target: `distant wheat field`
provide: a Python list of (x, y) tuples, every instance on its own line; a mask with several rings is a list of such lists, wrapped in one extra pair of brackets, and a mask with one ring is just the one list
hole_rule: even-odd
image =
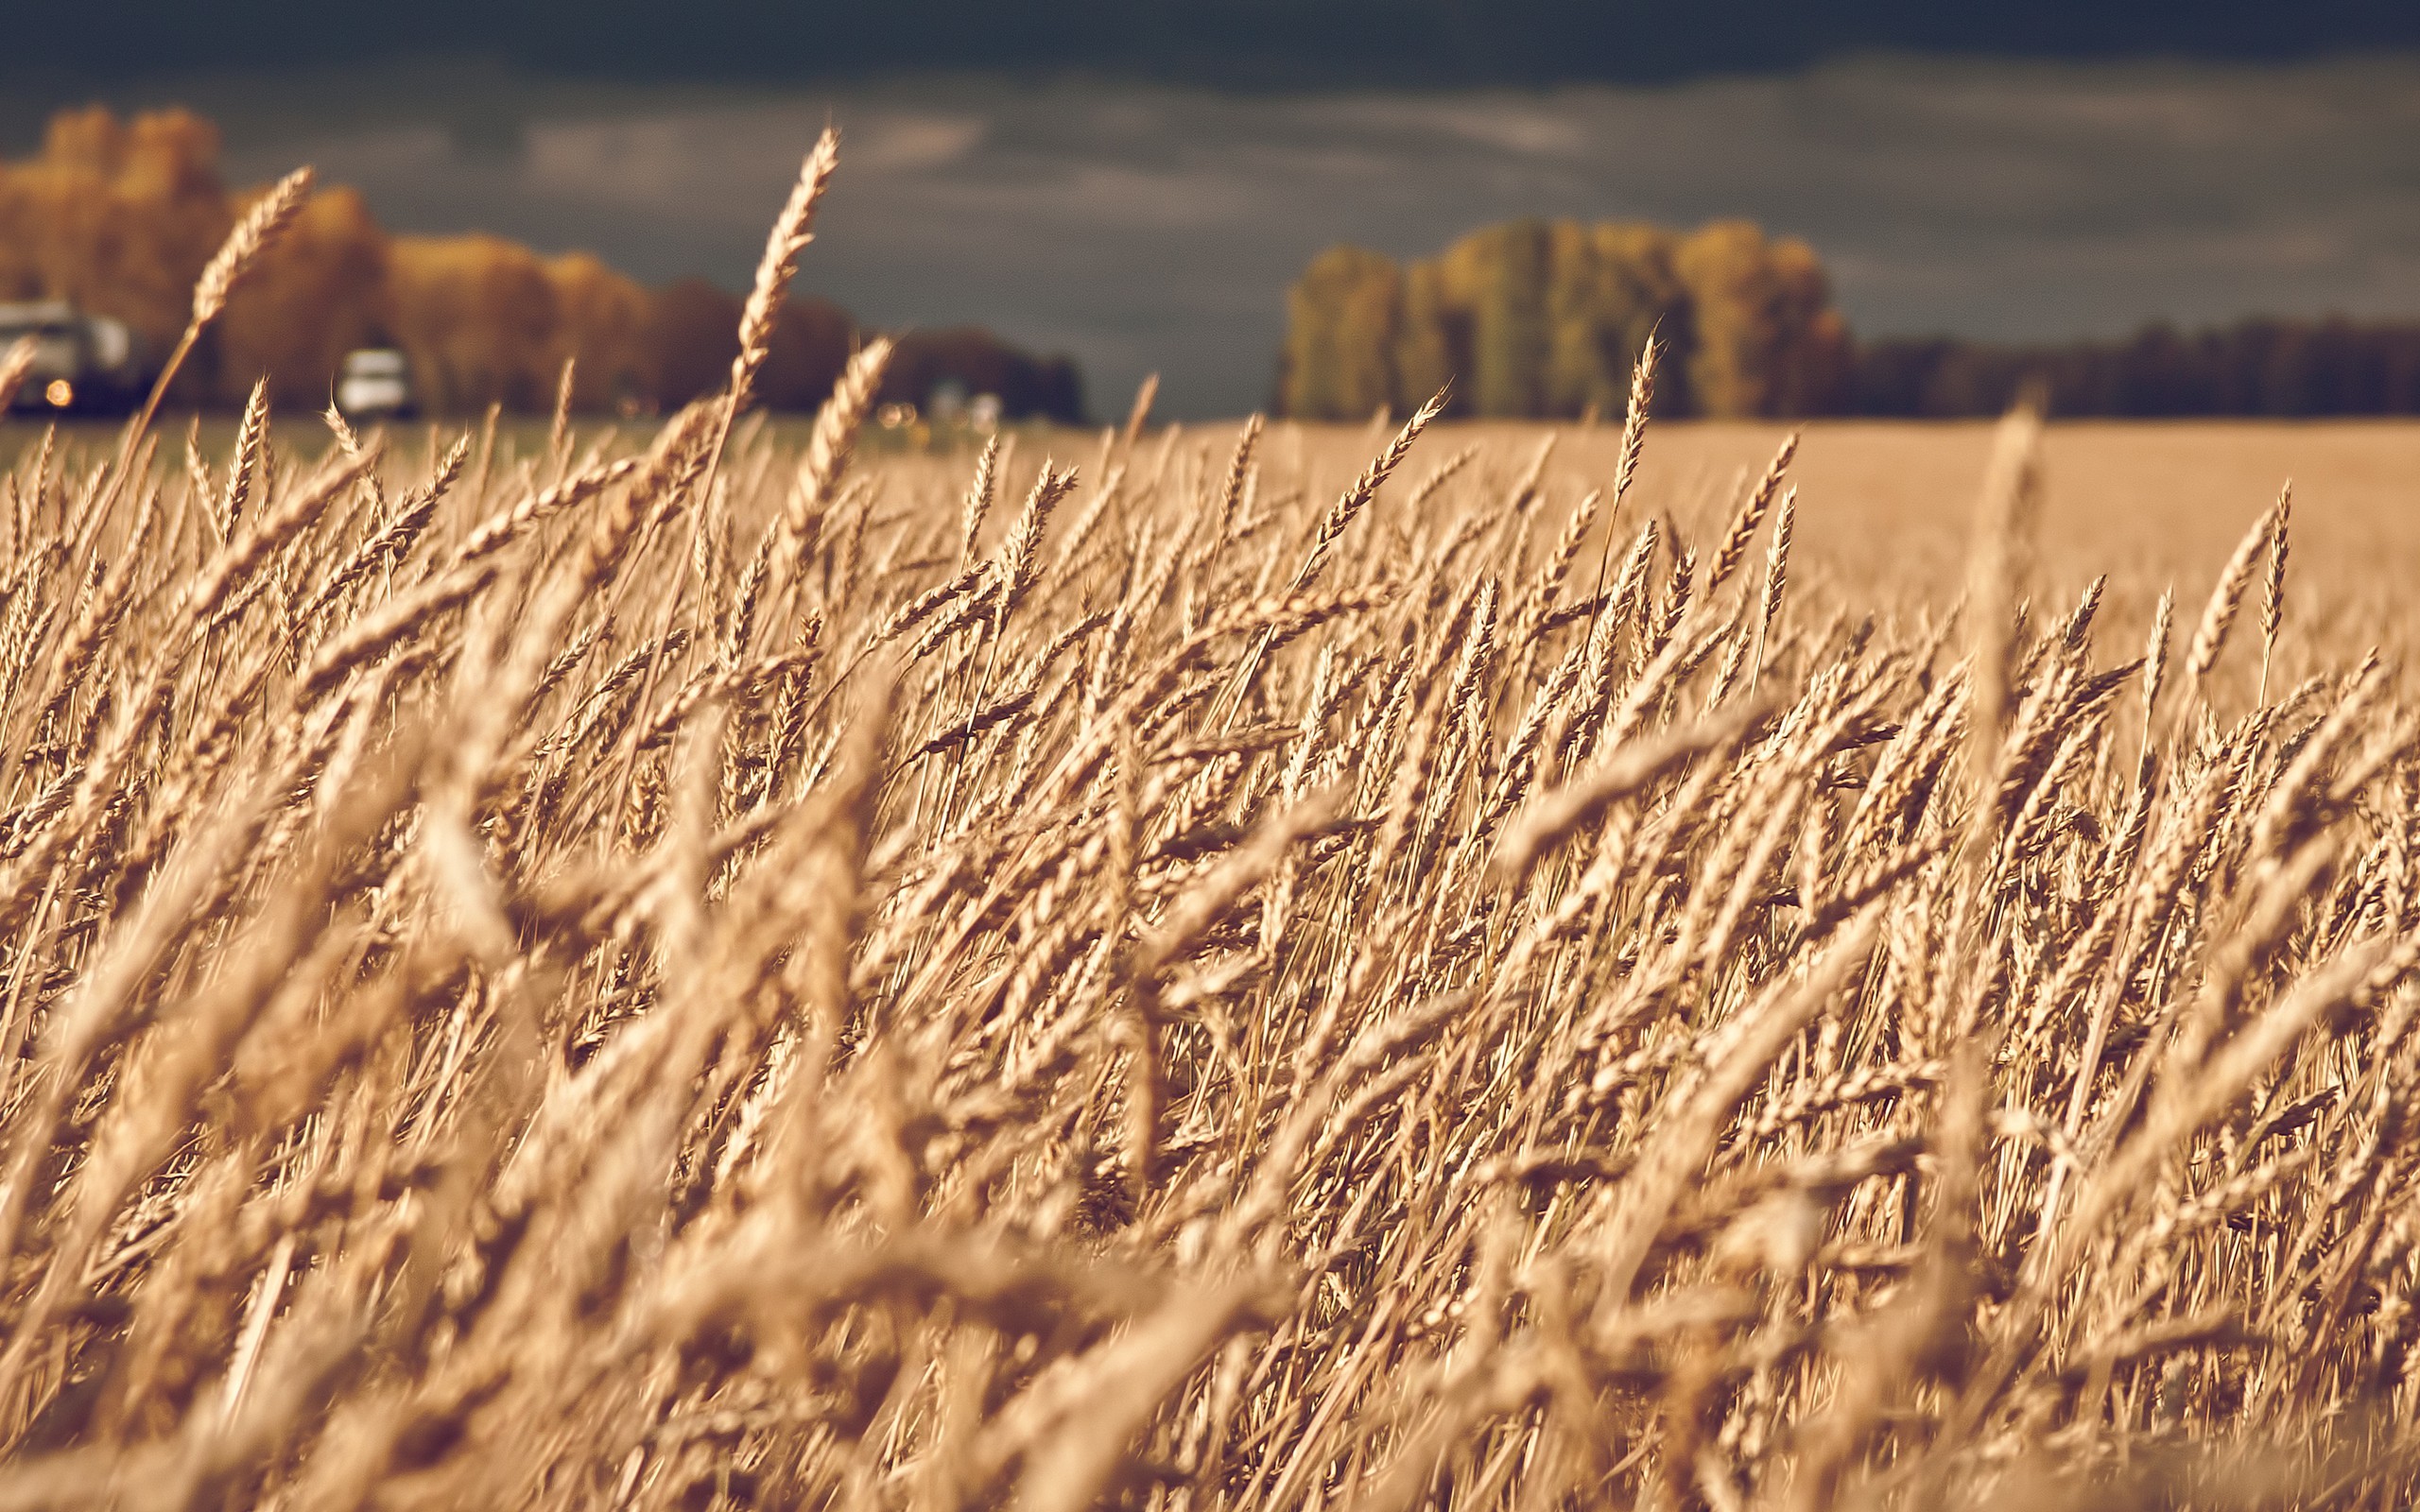
[[(2420, 421), (2365, 421), (2288, 422), (2226, 421), (2054, 422), (2044, 429), (2039, 562), (2051, 588), (2073, 591), (2102, 572), (2130, 593), (2208, 578), (2250, 523), (2290, 482), (2295, 495), (2296, 563), (2328, 587), (2327, 628), (2393, 644), (2406, 630), (2396, 604), (2420, 568)], [(1993, 427), (1987, 422), (1815, 420), (1796, 422), (1658, 422), (1627, 509), (1670, 513), (1679, 524), (1704, 529), (1733, 501), (1742, 473), (1762, 469), (1785, 436), (1803, 437), (1790, 476), (1801, 496), (1801, 561), (1844, 587), (1912, 607), (1955, 596)], [(1619, 423), (1458, 422), (1431, 428), (1431, 451), (1483, 445), (1479, 472), (1509, 484), (1523, 474), (1542, 440), (1555, 440), (1543, 481), (1561, 494), (1610, 480), (1621, 447)], [(1341, 488), (1386, 437), (1366, 427), (1274, 422), (1265, 443), (1317, 488)], [(955, 489), (977, 452), (973, 440), (910, 449), (875, 434), (867, 450), (934, 490)], [(1157, 466), (1164, 443), (1176, 469), (1216, 465), (1240, 421), (1153, 428), (1140, 466)], [(1098, 449), (1098, 432), (1019, 427), (1020, 484), (1046, 458), (1088, 463)], [(520, 416), (505, 420), (499, 446), (507, 458), (544, 447), (545, 421)], [(24, 419), (0, 421), (0, 463), (38, 443), (43, 427)], [(204, 452), (222, 462), (237, 433), (232, 417), (208, 417), (199, 427)], [(812, 424), (809, 417), (775, 416), (761, 422), (773, 442), (802, 445)], [(277, 422), (280, 438), (318, 445), (319, 422), (292, 416)], [(68, 430), (90, 443), (114, 433), (85, 421)], [(423, 447), (429, 428), (406, 425), (400, 434)], [(448, 435), (477, 428), (464, 421), (446, 427)]]
[[(2040, 560), (2055, 585), (2076, 589), (2101, 572), (2132, 586), (2207, 581), (2250, 524), (2290, 480), (2295, 490), (2295, 566), (2381, 615), (2377, 634), (2392, 638), (2401, 627), (2371, 595), (2398, 594), (2420, 564), (2420, 421), (2053, 421), (2043, 433)], [(1642, 462), (1632, 509), (1670, 510), (1681, 524), (1704, 526), (1732, 503), (1740, 472), (1760, 470), (1788, 433), (1804, 437), (1790, 476), (1799, 490), (1805, 561), (1855, 591), (1942, 599), (1956, 592), (1993, 429), (1989, 423), (1817, 421), (1795, 423), (1660, 422)], [(1565, 487), (1610, 479), (1621, 446), (1619, 425), (1475, 424), (1439, 427), (1429, 445), (1447, 452), (1468, 440), (1489, 444), (1493, 472), (1515, 474), (1547, 434), (1558, 438), (1546, 475)], [(1371, 449), (1365, 427), (1305, 426), (1305, 455), (1336, 484)], [(1270, 444), (1283, 449), (1291, 426), (1278, 426)]]

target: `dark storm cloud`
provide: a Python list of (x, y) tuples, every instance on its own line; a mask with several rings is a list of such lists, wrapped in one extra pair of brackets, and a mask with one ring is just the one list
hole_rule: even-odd
[(226, 125), (233, 173), (260, 180), (302, 160), (364, 189), (381, 219), (402, 231), (493, 230), (551, 249), (583, 246), (649, 281), (700, 272), (739, 285), (804, 146), (828, 117), (845, 129), (844, 167), (802, 278), (873, 320), (932, 325), (970, 320), (1081, 359), (1101, 410), (1154, 368), (1176, 413), (1236, 412), (1266, 399), (1287, 284), (1315, 249), (1341, 239), (1420, 256), (1477, 223), (1530, 213), (1694, 223), (1740, 215), (1812, 240), (1833, 269), (1841, 303), (1859, 331), (2043, 338), (2116, 332), (2149, 318), (2420, 311), (2420, 60), (2340, 60), (2286, 66), (1988, 63), (1904, 59), (1850, 60), (1792, 76), (1640, 87), (1234, 94), (1150, 83), (938, 77), (798, 90), (544, 83), (489, 69), (161, 82), (119, 96), (187, 100)]
[(441, 49), (494, 58), (526, 69), (643, 79), (786, 80), (935, 68), (1080, 68), (1198, 82), (1282, 84), (1662, 81), (1718, 73), (1791, 68), (1879, 47), (2040, 58), (2156, 56), (2272, 60), (2420, 43), (2420, 9), (2394, 0), (2040, 0), (1992, 6), (1927, 0), (689, 0), (671, 8), (653, 0), (425, 0), (329, 7), (320, 0), (116, 0), (106, 8), (28, 4), (12, 14), (0, 70), (64, 70), (105, 80), (164, 68), (366, 62)]

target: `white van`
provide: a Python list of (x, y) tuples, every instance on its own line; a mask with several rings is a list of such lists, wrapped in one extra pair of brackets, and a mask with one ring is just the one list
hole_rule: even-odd
[(340, 366), (335, 396), (337, 409), (350, 419), (374, 421), (409, 415), (414, 407), (407, 359), (403, 352), (384, 348), (357, 350), (345, 355)]

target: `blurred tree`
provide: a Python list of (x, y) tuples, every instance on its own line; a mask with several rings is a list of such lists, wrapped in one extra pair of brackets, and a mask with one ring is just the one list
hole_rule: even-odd
[(1688, 293), (1695, 339), (1686, 369), (1698, 412), (1714, 418), (1822, 413), (1838, 403), (1847, 368), (1848, 341), (1845, 325), (1830, 308), (1827, 280), (1813, 250), (1796, 239), (1771, 240), (1752, 222), (1734, 220), (1712, 223), (1680, 242), (1673, 264)]
[[(1540, 413), (1564, 418), (1577, 417), (1592, 407), (1602, 415), (1618, 416), (1626, 411), (1632, 372), (1650, 334), (1659, 331), (1666, 345), (1685, 351), (1688, 337), (1685, 295), (1672, 266), (1673, 237), (1657, 227), (1627, 224), (1583, 225), (1564, 220), (1549, 229), (1547, 311), (1548, 345), (1543, 376)], [(1662, 413), (1686, 412), (1685, 363), (1667, 364), (1657, 392)]]
[(1447, 302), (1466, 312), (1471, 335), (1468, 377), (1471, 411), (1482, 417), (1520, 417), (1545, 414), (1545, 379), (1550, 342), (1547, 298), (1549, 229), (1547, 222), (1531, 219), (1484, 228), (1449, 246), (1441, 260)]
[(810, 296), (793, 296), (785, 305), (773, 329), (770, 350), (756, 381), (757, 403), (772, 409), (800, 411), (816, 409), (826, 400), (860, 340), (858, 328), (848, 313), (827, 301)]
[(1072, 355), (1063, 352), (1045, 355), (1037, 360), (1035, 373), (1036, 394), (1035, 413), (1073, 425), (1081, 425), (1089, 422), (1080, 367)]
[[(491, 403), (539, 413), (552, 406), (563, 360), (578, 357), (574, 405), (586, 411), (683, 402), (723, 386), (736, 352), (740, 300), (702, 281), (686, 280), (652, 293), (585, 252), (543, 259), (527, 247), (492, 236), (388, 238), (355, 191), (339, 187), (316, 194), (235, 294), (184, 369), (180, 398), (236, 404), (265, 374), (280, 405), (323, 405), (346, 352), (389, 343), (406, 352), (420, 404), (436, 412), (475, 410)], [(231, 196), (217, 176), (218, 133), (207, 121), (180, 110), (119, 118), (99, 107), (54, 115), (39, 156), (0, 166), (0, 301), (56, 299), (126, 322), (155, 357), (174, 342), (189, 318), (193, 283), (259, 189)], [(1081, 379), (1067, 357), (1036, 358), (972, 327), (911, 339), (895, 381), (921, 395), (946, 377), (1002, 398), (1008, 412), (1081, 421)], [(863, 335), (849, 314), (826, 301), (802, 296), (784, 307), (758, 383), (757, 401), (779, 409), (811, 409), (822, 402)]]
[[(53, 116), (40, 156), (0, 170), (0, 292), (13, 299), (67, 299), (86, 313), (119, 318), (154, 351), (172, 343), (190, 317), (192, 284), (232, 224), (232, 208), (216, 172), (219, 137), (211, 124), (181, 109), (142, 114), (124, 124), (100, 107)], [(189, 386), (200, 386), (204, 364), (188, 376)]]
[(468, 412), (496, 402), (515, 410), (541, 411), (551, 406), (557, 369), (555, 289), (544, 264), (527, 248), (489, 234), (443, 238), (399, 236), (390, 243), (395, 338), (410, 361), (414, 383), (424, 405), (441, 412)]
[(356, 191), (341, 187), (312, 195), (283, 236), (264, 255), (254, 275), (238, 285), (216, 329), (214, 392), (220, 404), (241, 404), (257, 379), (268, 377), (272, 401), (282, 406), (316, 409), (329, 403), (338, 367), (348, 351), (388, 342), (393, 323), (387, 239)]
[[(657, 391), (650, 297), (642, 286), (588, 253), (573, 253), (546, 261), (543, 268), (552, 293), (554, 325), (546, 361), (558, 376), (564, 360), (576, 359), (572, 403), (575, 409), (594, 412), (651, 403)], [(560, 376), (550, 380), (559, 390)]]
[(680, 280), (657, 291), (652, 301), (649, 332), (661, 404), (668, 409), (684, 404), (724, 386), (738, 350), (737, 328), (742, 307), (740, 299), (700, 278)]
[(2164, 321), (2142, 330), (2119, 353), (2117, 404), (2118, 414), (2159, 418), (2198, 412), (2203, 407), (2194, 352), (2183, 334)]
[(1802, 239), (1788, 237), (1767, 243), (1780, 347), (1773, 359), (1773, 377), (1762, 413), (1771, 416), (1822, 415), (1835, 411), (1844, 398), (1854, 342), (1843, 317), (1832, 306), (1830, 282), (1818, 254)]
[(1380, 406), (1396, 404), (1397, 390), (1391, 356), (1395, 341), (1402, 293), (1400, 273), (1392, 259), (1357, 247), (1339, 246), (1318, 254), (1289, 291), (1288, 338), (1281, 361), (1280, 405), (1285, 413), (1309, 418), (1363, 419)]
[(1010, 418), (1040, 417), (1073, 424), (1083, 421), (1081, 397), (1072, 362), (1063, 357), (1038, 359), (977, 326), (910, 333), (900, 337), (879, 394), (885, 402), (901, 401), (930, 408), (934, 395), (945, 384), (955, 384), (966, 398), (988, 392), (1000, 398), (1003, 413)]
[[(726, 386), (738, 347), (737, 328), (742, 307), (739, 298), (703, 280), (686, 278), (653, 294), (648, 335), (661, 402), (667, 406), (682, 404)], [(855, 320), (837, 305), (810, 295), (790, 299), (775, 323), (770, 350), (755, 382), (755, 403), (779, 410), (811, 410), (824, 402), (860, 338)]]
[(1290, 292), (1279, 399), (1287, 414), (1358, 420), (1375, 406), (1381, 387), (1398, 409), (1424, 402), (1450, 378), (1458, 385), (1451, 412), (1486, 417), (1617, 415), (1626, 407), (1633, 369), (1650, 333), (1659, 333), (1667, 354), (1656, 393), (1660, 414), (1756, 415), (1822, 413), (1840, 406), (1850, 390), (1852, 346), (1816, 254), (1797, 239), (1772, 240), (1749, 222), (1719, 222), (1683, 239), (1651, 225), (1524, 220), (1483, 228), (1402, 270), (1377, 253), (1342, 246), (1319, 254)]
[[(1413, 262), (1402, 270), (1401, 308), (1391, 355), (1394, 377), (1393, 397), (1396, 410), (1407, 413), (1419, 407), (1468, 369), (1470, 339), (1468, 314), (1453, 306), (1448, 297), (1443, 270), (1433, 261)], [(1467, 409), (1468, 393), (1458, 391), (1449, 396), (1449, 413)]]
[(2190, 335), (2156, 324), (2119, 340), (2047, 346), (1996, 345), (1941, 337), (1880, 340), (1857, 348), (1847, 407), (1855, 413), (1937, 417), (1991, 415), (2003, 411), (2030, 383), (2044, 386), (2053, 416), (2267, 415), (2290, 416), (2420, 414), (2420, 324), (2403, 322), (2355, 323), (2333, 318), (2319, 322), (2258, 318)]

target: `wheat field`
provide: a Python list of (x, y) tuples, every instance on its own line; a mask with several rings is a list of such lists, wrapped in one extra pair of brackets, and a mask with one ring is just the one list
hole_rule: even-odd
[[(1972, 444), (1957, 518), (1912, 571), (1792, 473), (1789, 445), (1664, 469), (1643, 421), (1584, 433), (1115, 429), (1050, 460), (1027, 437), (965, 458), (851, 455), (886, 349), (868, 348), (803, 437), (744, 416), (756, 330), (726, 394), (641, 434), (588, 436), (565, 419), (527, 448), (475, 424), (298, 441), (255, 405), (223, 461), (154, 431), (29, 445), (0, 487), (0, 1507), (1783, 1507), (2400, 1506), (2412, 1497), (2420, 916), (2411, 846), (2420, 709), (2332, 593), (2360, 573), (2302, 552), (2290, 504), (2243, 507), (2194, 581), (2083, 578), (2058, 504), (2075, 443), (2019, 414)], [(827, 141), (774, 230), (750, 318), (777, 305), (833, 163)], [(215, 265), (217, 301), (277, 227), (274, 195)]]

